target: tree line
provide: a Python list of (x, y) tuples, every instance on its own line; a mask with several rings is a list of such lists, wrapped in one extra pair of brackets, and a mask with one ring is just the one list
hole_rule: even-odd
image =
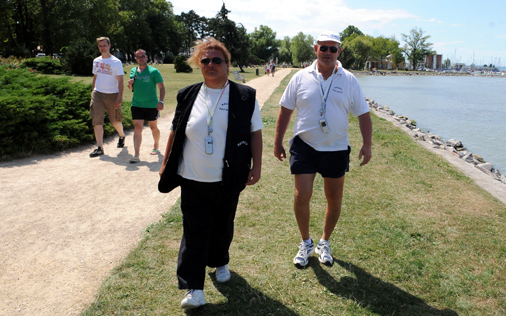
[[(91, 68), (89, 60), (97, 56), (95, 38), (102, 36), (110, 37), (114, 51), (121, 52), (123, 59), (133, 61), (133, 54), (138, 47), (145, 49), (151, 60), (160, 59), (171, 62), (176, 55), (189, 55), (196, 40), (203, 37), (212, 36), (223, 42), (231, 52), (233, 64), (242, 70), (244, 66), (262, 64), (273, 60), (279, 64), (283, 63), (298, 65), (312, 60), (316, 57), (313, 50), (314, 38), (301, 32), (291, 38), (287, 36), (280, 40), (276, 38), (276, 32), (264, 25), (255, 28), (253, 32), (248, 33), (242, 24), (229, 19), (229, 12), (224, 3), (214, 18), (208, 18), (197, 15), (194, 10), (178, 15), (174, 14), (172, 4), (164, 0), (4, 0), (0, 2), (0, 53), (5, 56), (32, 57), (41, 51), (47, 55), (63, 55), (62, 64), (70, 72), (77, 74), (90, 74)], [(395, 64), (403, 63), (406, 57), (414, 65), (426, 55), (432, 53), (431, 46), (427, 41), (430, 36), (424, 36), (423, 30), (415, 28), (408, 34), (402, 34), (405, 44), (402, 48), (396, 37), (374, 37), (366, 35), (354, 26), (350, 26), (340, 33), (343, 51), (339, 58), (345, 68), (363, 69), (367, 61), (384, 59), (390, 54)]]

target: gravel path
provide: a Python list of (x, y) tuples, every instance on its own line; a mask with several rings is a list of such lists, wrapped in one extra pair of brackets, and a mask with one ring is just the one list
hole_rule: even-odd
[[(143, 134), (140, 163), (132, 164), (128, 162), (133, 153), (133, 131), (127, 133), (125, 148), (116, 148), (117, 137), (107, 139), (104, 145), (105, 155), (97, 158), (88, 158), (93, 146), (82, 147), (61, 154), (40, 156), (0, 164), (0, 279), (0, 315), (76, 315), (92, 301), (99, 286), (108, 274), (136, 245), (142, 236), (142, 232), (150, 223), (157, 222), (178, 198), (179, 190), (166, 194), (160, 194), (157, 190), (158, 173), (163, 155), (151, 156), (152, 142), (150, 129), (146, 127)], [(249, 82), (257, 91), (257, 99), (262, 106), (290, 70), (278, 70), (275, 77), (262, 76)], [(161, 131), (161, 150), (164, 151), (172, 114), (159, 120), (159, 127)]]

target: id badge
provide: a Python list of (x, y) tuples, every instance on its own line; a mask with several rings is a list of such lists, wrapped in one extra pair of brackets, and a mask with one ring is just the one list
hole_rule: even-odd
[(323, 132), (325, 134), (329, 132), (329, 129), (327, 124), (326, 119), (322, 118), (319, 122)]
[(210, 136), (209, 136), (205, 138), (205, 148), (206, 154), (211, 155), (213, 152), (213, 138)]

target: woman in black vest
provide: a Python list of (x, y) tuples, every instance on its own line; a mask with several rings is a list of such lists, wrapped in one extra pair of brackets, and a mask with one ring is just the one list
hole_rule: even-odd
[(181, 303), (182, 309), (200, 307), (206, 303), (203, 290), (206, 266), (216, 268), (216, 280), (223, 283), (230, 279), (229, 262), (229, 249), (233, 236), (234, 220), (240, 192), (248, 185), (254, 185), (261, 177), (262, 140), (261, 130), (263, 126), (254, 89), (228, 80), (230, 64), (230, 53), (222, 43), (211, 37), (198, 44), (189, 60), (190, 64), (200, 67), (205, 81), (179, 90), (177, 97), (177, 106), (171, 128), (164, 158), (160, 171), (161, 178), (158, 189), (162, 192), (168, 192), (181, 185), (181, 207), (183, 215), (183, 235), (180, 247), (177, 272), (179, 289), (188, 289)]

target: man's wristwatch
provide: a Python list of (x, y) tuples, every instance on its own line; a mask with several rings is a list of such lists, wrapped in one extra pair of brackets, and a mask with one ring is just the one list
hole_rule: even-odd
[(159, 100), (159, 104), (160, 103), (164, 104), (164, 101)]

